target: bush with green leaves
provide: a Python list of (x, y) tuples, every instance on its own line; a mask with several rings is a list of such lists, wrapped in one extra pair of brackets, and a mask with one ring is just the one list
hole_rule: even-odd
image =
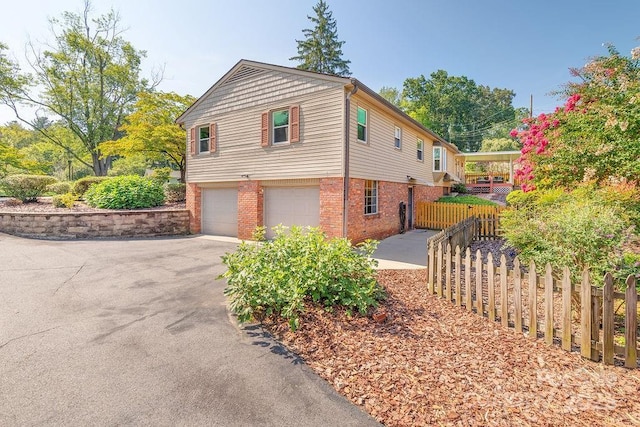
[(93, 185), (104, 181), (111, 178), (102, 176), (88, 176), (82, 178), (75, 181), (72, 187), (72, 193), (80, 198), (84, 197), (85, 192)]
[(469, 192), (468, 191), (465, 184), (461, 183), (456, 183), (452, 186), (451, 191), (454, 192), (461, 194), (465, 194)]
[(55, 207), (60, 208), (72, 208), (77, 200), (77, 196), (70, 192), (64, 194), (57, 194), (52, 197), (52, 203)]
[(61, 195), (67, 193), (71, 191), (71, 183), (64, 181), (60, 181), (62, 182), (57, 182), (49, 185), (47, 186), (46, 191), (55, 195)]
[(163, 187), (155, 181), (147, 178), (132, 175), (114, 177), (92, 186), (85, 192), (85, 200), (90, 206), (108, 209), (132, 209), (153, 207), (162, 205), (164, 202), (164, 194)]
[(57, 182), (57, 179), (53, 177), (45, 175), (37, 175), (18, 174), (14, 175), (10, 175), (0, 180), (0, 186), (6, 196), (18, 199), (25, 203), (30, 202), (34, 202), (47, 191), (48, 186)]
[(153, 169), (150, 175), (149, 174), (149, 178), (154, 180), (162, 184), (166, 183), (169, 180), (171, 172), (171, 168), (169, 167), (162, 167), (164, 168), (159, 168)]
[[(623, 208), (614, 201), (607, 202), (602, 189), (595, 191), (586, 191), (582, 188), (569, 192), (558, 190), (536, 190), (525, 193), (519, 192), (512, 195), (507, 199), (512, 208), (503, 212), (501, 218), (501, 226), (508, 245), (516, 249), (521, 260), (526, 264), (533, 260), (541, 271), (548, 262), (558, 275), (565, 265), (570, 269), (573, 282), (579, 282), (582, 272), (585, 268), (589, 269), (596, 283), (601, 283), (604, 273), (619, 270), (628, 246), (638, 238), (634, 231), (633, 221)], [(616, 198), (607, 193), (607, 197)]]
[[(303, 312), (306, 301), (319, 304), (329, 309), (335, 306), (345, 307), (350, 314), (354, 310), (364, 315), (370, 307), (375, 307), (384, 295), (383, 289), (377, 284), (375, 274), (375, 261), (370, 258), (378, 243), (373, 241), (367, 241), (354, 248), (348, 240), (343, 238), (329, 239), (317, 228), (303, 228), (294, 226), (289, 229), (280, 226), (275, 228), (275, 238), (268, 242), (242, 242), (236, 252), (226, 254), (222, 258), (228, 270), (220, 276), (227, 279), (225, 294), (230, 298), (230, 307), (242, 323), (275, 314), (287, 320), (292, 330), (299, 328), (299, 315)], [(259, 239), (264, 236), (264, 229), (259, 229), (255, 237)]]
[(170, 203), (181, 202), (186, 200), (186, 184), (182, 183), (168, 183), (164, 185), (165, 198), (166, 202)]

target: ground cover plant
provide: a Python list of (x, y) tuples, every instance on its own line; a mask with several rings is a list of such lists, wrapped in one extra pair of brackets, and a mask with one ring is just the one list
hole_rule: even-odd
[[(312, 303), (330, 310), (336, 307), (344, 307), (349, 313), (356, 312), (365, 314), (369, 308), (376, 307), (384, 292), (375, 279), (375, 261), (370, 258), (376, 247), (376, 242), (367, 241), (355, 248), (344, 238), (329, 239), (317, 228), (302, 228), (294, 226), (289, 229), (285, 227), (276, 227), (274, 240), (268, 241), (241, 243), (236, 252), (226, 254), (222, 259), (228, 270), (220, 276), (227, 280), (225, 294), (229, 297), (231, 309), (242, 323), (275, 315), (286, 320), (293, 331), (299, 327), (299, 315), (304, 311), (305, 303)], [(264, 238), (264, 229), (258, 229), (256, 240)]]
[(451, 203), (471, 205), (483, 205), (498, 206), (495, 202), (475, 196), (471, 195), (459, 195), (455, 196), (444, 196), (439, 198), (436, 202), (447, 203)]

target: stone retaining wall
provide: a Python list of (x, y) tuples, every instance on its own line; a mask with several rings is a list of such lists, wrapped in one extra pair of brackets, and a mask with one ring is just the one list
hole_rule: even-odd
[(109, 238), (114, 237), (146, 237), (180, 235), (189, 234), (189, 211), (184, 210), (148, 210), (113, 212), (82, 212), (64, 213), (0, 212), (0, 232), (25, 237), (48, 239)]

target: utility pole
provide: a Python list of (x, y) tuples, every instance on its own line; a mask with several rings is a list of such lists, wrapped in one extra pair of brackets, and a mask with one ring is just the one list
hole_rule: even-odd
[(533, 118), (533, 94), (531, 94), (530, 97), (530, 118)]

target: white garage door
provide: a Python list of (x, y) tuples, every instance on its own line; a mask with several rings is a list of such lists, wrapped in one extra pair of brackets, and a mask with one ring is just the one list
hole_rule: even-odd
[(320, 194), (319, 187), (266, 187), (264, 193), (265, 215), (264, 221), (267, 228), (267, 238), (273, 237), (272, 227), (281, 224), (288, 226), (296, 225), (305, 226), (319, 226), (320, 208)]
[(202, 208), (201, 212), (202, 218), (202, 233), (207, 234), (236, 237), (238, 232), (237, 222), (238, 220), (238, 193), (236, 188), (221, 188), (219, 189), (203, 189), (201, 194), (202, 200)]

